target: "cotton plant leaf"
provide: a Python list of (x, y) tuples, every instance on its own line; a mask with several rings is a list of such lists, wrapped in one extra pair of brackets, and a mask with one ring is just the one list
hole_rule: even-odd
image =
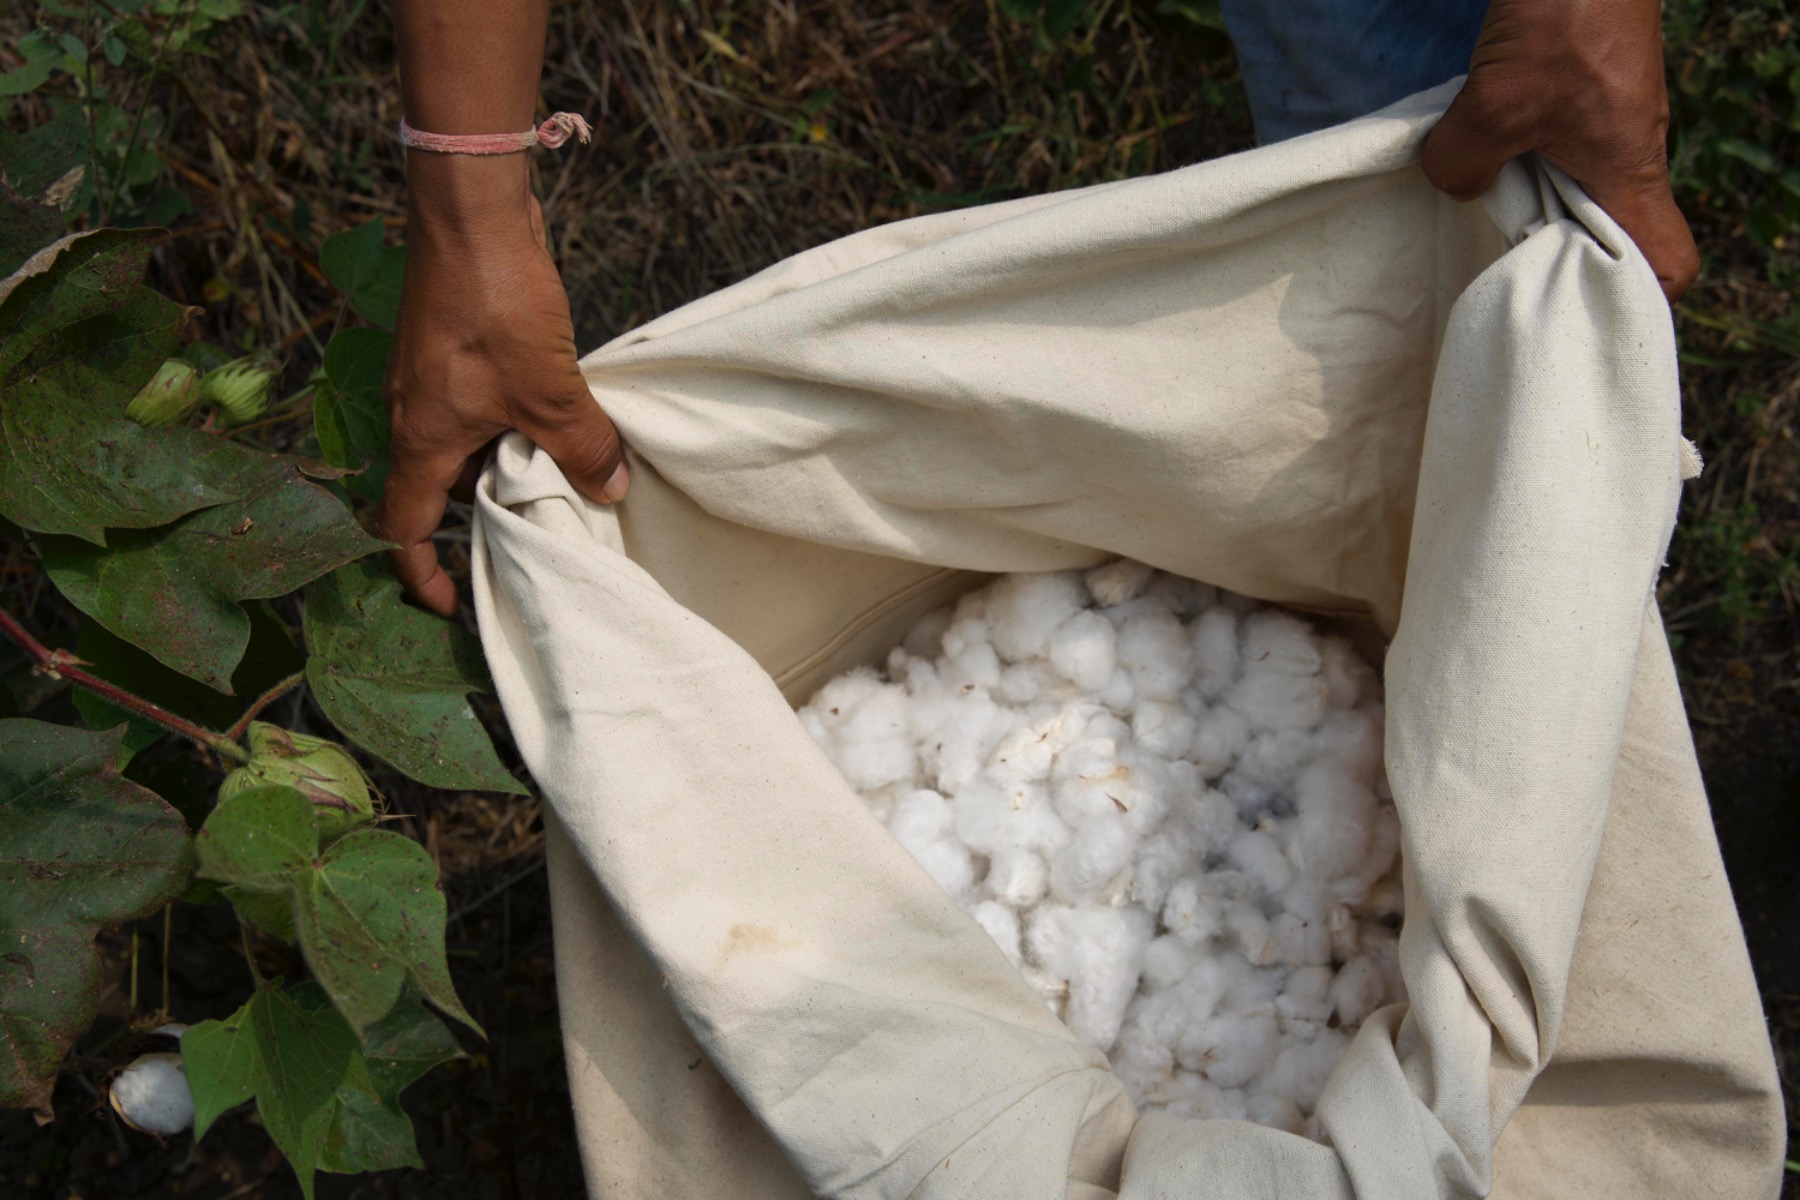
[(319, 849), (314, 808), (307, 798), (294, 788), (276, 785), (250, 789), (219, 802), (194, 839), (200, 877), (255, 892), (290, 893), (296, 876), (308, 870)]
[(57, 210), (34, 199), (21, 196), (0, 182), (0, 277), (8, 276), (35, 253), (60, 237), (64, 231), (64, 221)]
[(501, 766), (489, 737), (467, 701), (467, 693), (491, 686), (477, 641), (463, 628), (404, 604), (396, 581), (373, 562), (347, 566), (307, 588), (303, 630), (309, 653), (306, 670), (314, 697), (344, 736), (418, 781), (437, 787), (478, 789), (523, 794), (527, 790)]
[[(247, 651), (232, 676), (233, 697), (167, 668), (146, 653), (108, 631), (95, 620), (84, 621), (74, 650), (88, 671), (106, 681), (205, 727), (223, 730), (232, 724), (243, 710), (246, 697), (254, 697), (302, 668), (305, 660), (280, 618), (265, 602), (253, 602), (245, 606), (251, 629)], [(121, 751), (127, 758), (163, 737), (167, 731), (154, 722), (115, 705), (94, 692), (78, 687), (71, 698), (89, 728), (111, 728), (123, 723), (129, 725)]]
[(306, 476), (325, 472), (290, 458), (247, 452), (231, 481), (234, 496), (161, 529), (112, 531), (109, 546), (99, 547), (65, 535), (41, 540), (45, 568), (65, 598), (118, 636), (140, 647), (169, 668), (225, 693), (233, 690), (232, 678), (249, 641), (252, 624), (240, 601), (279, 597), (384, 545), (361, 530), (340, 501)]
[(102, 982), (101, 960), (94, 941), (99, 930), (147, 917), (180, 895), (188, 885), (195, 859), (184, 821), (161, 797), (120, 777), (115, 763), (122, 731), (92, 732), (26, 719), (0, 720), (0, 1107), (32, 1107), (44, 1121), (50, 1118), (50, 1095), (57, 1068), (73, 1040), (91, 1024), (98, 1007)]
[(0, 283), (0, 514), (28, 529), (104, 544), (106, 528), (148, 529), (231, 498), (246, 450), (184, 427), (147, 429), (123, 415), (131, 398), (175, 348), (186, 318), (184, 310), (139, 283), (157, 231), (105, 229), (68, 238), (34, 257)]
[(332, 465), (359, 472), (345, 477), (342, 484), (355, 495), (372, 502), (380, 498), (389, 470), (390, 423), (381, 392), (392, 335), (376, 329), (346, 329), (334, 336), (324, 354), (325, 379), (315, 386), (313, 407), (315, 429), (324, 459)]
[(320, 988), (308, 983), (284, 990), (277, 981), (260, 988), (252, 1000), (231, 1017), (194, 1026), (183, 1038), (183, 1058), (196, 1106), (195, 1138), (202, 1137), (222, 1112), (253, 1097), (263, 1123), (295, 1169), (306, 1196), (312, 1196), (315, 1171), (350, 1173), (420, 1164), (411, 1122), (397, 1102), (400, 1090), (430, 1068), (460, 1053), (441, 1022), (410, 996), (359, 1041)]
[(345, 293), (354, 309), (373, 324), (391, 330), (396, 324), (405, 260), (404, 248), (384, 246), (384, 228), (381, 220), (376, 219), (326, 239), (321, 247), (320, 265), (333, 284)]
[(340, 1087), (369, 1091), (356, 1036), (329, 1004), (274, 983), (262, 986), (247, 1004), (226, 1020), (204, 1022), (189, 1029), (181, 1040), (184, 1066), (195, 1101), (195, 1134), (202, 1138), (221, 1112), (254, 1097), (262, 1123), (295, 1171), (305, 1196), (311, 1199), (326, 1140), (338, 1111)]
[(354, 1028), (364, 1031), (391, 1011), (408, 981), (439, 1009), (479, 1032), (480, 1028), (459, 1002), (448, 972), (444, 940), (446, 908), (433, 861), (421, 845), (397, 833), (364, 828), (333, 841), (312, 865), (296, 875), (295, 916), (301, 944), (316, 978)]
[(444, 941), (446, 910), (435, 864), (421, 846), (400, 834), (372, 829), (358, 829), (320, 848), (314, 808), (304, 795), (290, 787), (269, 785), (222, 799), (195, 839), (200, 877), (226, 885), (227, 896), (247, 920), (271, 932), (297, 940), (317, 981), (353, 1028), (362, 1033), (376, 1027), (393, 1012), (407, 983), (440, 1009), (480, 1032), (458, 1000), (448, 973)]

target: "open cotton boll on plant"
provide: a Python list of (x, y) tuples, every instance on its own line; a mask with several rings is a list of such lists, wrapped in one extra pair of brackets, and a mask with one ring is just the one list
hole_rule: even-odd
[(898, 841), (974, 919), (1076, 1035), (1105, 1052), (1138, 1107), (1200, 1117), (1232, 1117), (1317, 1135), (1310, 1113), (1356, 1027), (1378, 1007), (1404, 998), (1397, 957), (1399, 826), (1382, 770), (1383, 701), (1377, 675), (1343, 640), (1323, 635), (1295, 615), (1121, 559), (1090, 571), (1009, 575), (920, 621), (878, 671), (863, 667), (829, 682), (799, 712), (800, 720)]

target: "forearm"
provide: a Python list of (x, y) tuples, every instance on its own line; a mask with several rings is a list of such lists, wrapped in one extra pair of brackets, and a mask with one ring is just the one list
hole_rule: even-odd
[[(547, 28), (548, 0), (397, 0), (395, 12), (404, 113), (412, 127), (439, 134), (518, 133), (532, 127)], [(451, 155), (413, 149), (406, 153), (412, 235), (454, 234), (520, 222), (527, 202), (527, 155), (522, 153), (482, 157)]]

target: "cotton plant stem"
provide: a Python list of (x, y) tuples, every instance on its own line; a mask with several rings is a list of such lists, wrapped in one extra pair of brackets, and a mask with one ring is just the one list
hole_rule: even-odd
[(74, 664), (79, 661), (63, 651), (47, 649), (8, 613), (0, 609), (0, 633), (24, 649), (38, 670), (53, 677), (66, 679), (94, 693), (107, 701), (147, 719), (233, 761), (248, 761), (248, 753), (231, 737), (202, 727), (87, 672)]
[(305, 682), (305, 671), (300, 671), (282, 679), (255, 699), (244, 713), (226, 732), (225, 736), (235, 741), (243, 737), (249, 725), (267, 706)]

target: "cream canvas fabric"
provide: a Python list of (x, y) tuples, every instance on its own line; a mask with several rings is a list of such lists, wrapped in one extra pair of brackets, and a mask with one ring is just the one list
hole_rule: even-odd
[[(1483, 203), (1461, 207), (1435, 194), (1416, 166), (1419, 142), (1452, 93), (1441, 88), (1344, 127), (1183, 171), (885, 226), (809, 251), (620, 338), (583, 361), (591, 387), (631, 445), (635, 489), (616, 510), (591, 505), (523, 438), (506, 439), (479, 487), (476, 588), (484, 644), (520, 750), (554, 811), (550, 859), (562, 1017), (589, 1188), (598, 1197), (1312, 1198), (1774, 1196), (1783, 1128), (1770, 1051), (1651, 593), (1674, 520), (1683, 462), (1671, 322), (1651, 271), (1613, 223), (1554, 169), (1516, 162)], [(1400, 946), (1412, 1003), (1383, 1010), (1360, 1030), (1319, 1107), (1330, 1146), (1239, 1122), (1138, 1118), (1101, 1055), (1067, 1034), (989, 941), (894, 843), (803, 732), (789, 705), (835, 673), (885, 653), (912, 620), (996, 572), (1085, 566), (1119, 555), (1358, 626), (1386, 656), (1388, 771), (1404, 828), (1407, 915)]]

